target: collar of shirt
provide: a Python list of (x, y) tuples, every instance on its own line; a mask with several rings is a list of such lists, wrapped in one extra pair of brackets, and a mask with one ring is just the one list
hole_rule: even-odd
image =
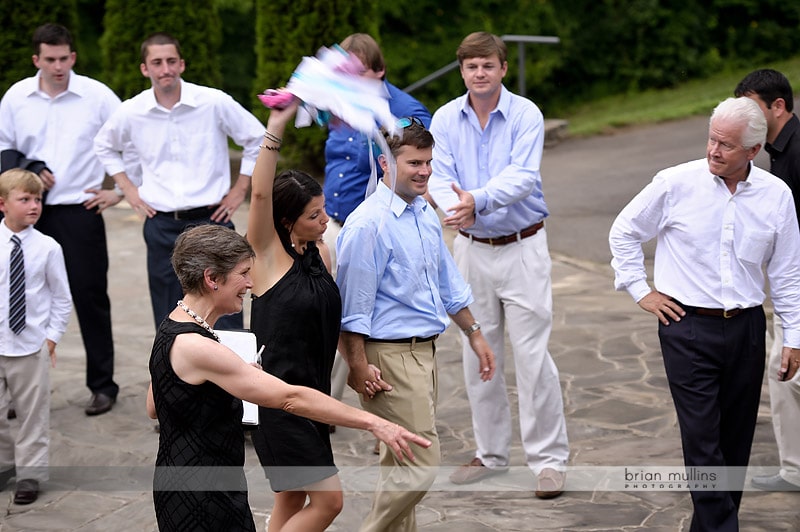
[[(508, 118), (511, 103), (511, 99), (509, 91), (505, 87), (504, 85), (500, 85), (500, 96), (497, 104), (490, 114), (499, 113), (505, 118)], [(464, 115), (477, 117), (476, 113), (469, 103), (469, 91), (464, 95), (462, 96), (462, 100), (460, 105), (461, 111)]]
[(17, 235), (21, 241), (25, 241), (34, 229), (30, 225), (18, 233), (14, 233), (6, 224), (4, 218), (0, 224), (0, 242), (9, 246), (11, 246), (10, 240), (12, 235)]
[(26, 87), (28, 96), (36, 95), (48, 100), (60, 98), (64, 97), (68, 94), (73, 94), (79, 97), (86, 97), (86, 88), (82, 82), (81, 78), (70, 69), (67, 89), (53, 97), (49, 95), (40, 88), (41, 74), (41, 69), (34, 76), (26, 80), (30, 85)]
[(776, 138), (774, 143), (766, 143), (765, 150), (771, 155), (782, 153), (786, 148), (790, 140), (800, 126), (800, 121), (794, 113), (790, 120), (783, 127)]
[(180, 77), (180, 98), (172, 109), (168, 109), (163, 106), (157, 101), (154, 88), (151, 88), (145, 91), (146, 96), (145, 100), (147, 111), (157, 109), (168, 113), (180, 106), (186, 106), (194, 108), (198, 106), (198, 95), (194, 90), (194, 85), (190, 83), (187, 83)]
[(406, 209), (410, 207), (415, 214), (425, 210), (428, 205), (427, 201), (421, 196), (417, 196), (411, 204), (408, 203), (395, 193), (381, 180), (375, 192), (381, 200), (387, 204), (389, 208), (396, 218), (400, 217)]

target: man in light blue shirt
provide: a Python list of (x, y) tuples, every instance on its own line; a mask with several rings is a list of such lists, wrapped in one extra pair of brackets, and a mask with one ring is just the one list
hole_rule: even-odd
[[(344, 222), (352, 211), (364, 200), (370, 177), (374, 157), (369, 138), (341, 121), (329, 125), (329, 131), (325, 146), (326, 167), (323, 190), (325, 198), (325, 209), (330, 218), (324, 237), (331, 247), (331, 273), (335, 278), (336, 268), (335, 242)], [(373, 37), (364, 33), (353, 33), (341, 41), (341, 48), (359, 58), (364, 67), (362, 76), (383, 81), (389, 96), (389, 109), (395, 117), (418, 117), (427, 128), (430, 124), (431, 115), (424, 105), (386, 80), (386, 65), (381, 49)], [(347, 376), (347, 368), (337, 353), (332, 374), (331, 396), (341, 400)]]
[(551, 498), (563, 493), (564, 472), (569, 452), (558, 371), (547, 349), (552, 323), (551, 264), (543, 221), (549, 214), (543, 197), (540, 170), (544, 136), (543, 115), (532, 101), (510, 93), (501, 83), (507, 69), (505, 43), (495, 35), (479, 32), (468, 35), (459, 46), (457, 54), (467, 93), (443, 106), (433, 116), (431, 130), (436, 141), (429, 195), (447, 213), (443, 223), (459, 231), (453, 245), (456, 262), (473, 290), (475, 312), (482, 322), (486, 338), (499, 359), (498, 377), (486, 384), (475, 378), (476, 364), (465, 345), (463, 363), (477, 449), (474, 458), (451, 475), (452, 483), (469, 484), (508, 470), (511, 438), (511, 414), (503, 368), (504, 331), (507, 327), (515, 360), (521, 432), (526, 462), (537, 477), (536, 497)]
[(348, 384), (359, 393), (363, 409), (405, 426), (434, 443), (427, 449), (415, 449), (415, 464), (405, 465), (385, 446), (381, 446), (381, 475), (371, 511), (362, 525), (361, 531), (416, 531), (415, 508), (434, 480), (440, 460), (440, 447), (435, 425), (435, 410), (437, 390), (434, 341), (448, 326), (450, 317), (465, 333), (477, 360), (478, 379), (489, 381), (494, 373), (494, 356), (468, 306), (472, 301), (471, 289), (462, 278), (444, 242), (437, 215), (423, 198), (430, 175), (433, 138), (418, 119), (404, 119), (397, 124), (403, 128), (402, 135), (389, 137), (387, 141), (396, 162), (395, 185), (387, 156), (379, 158), (385, 176), (374, 193), (348, 217), (337, 242), (338, 269), (337, 274), (343, 305), (340, 349), (350, 368)]

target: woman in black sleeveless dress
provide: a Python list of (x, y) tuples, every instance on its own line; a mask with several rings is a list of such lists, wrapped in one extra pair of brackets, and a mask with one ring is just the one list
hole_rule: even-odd
[(154, 505), (159, 528), (163, 531), (253, 531), (255, 527), (247, 500), (246, 480), (243, 472), (244, 441), (241, 423), (242, 399), (270, 408), (280, 408), (319, 422), (370, 430), (398, 453), (413, 457), (408, 446), (409, 442), (425, 445), (430, 443), (394, 424), (358, 409), (347, 406), (311, 388), (291, 385), (246, 363), (230, 349), (220, 344), (212, 327), (220, 316), (241, 311), (244, 297), (253, 284), (250, 275), (254, 253), (247, 241), (233, 230), (217, 225), (204, 225), (188, 230), (176, 240), (172, 261), (185, 295), (161, 325), (155, 339), (149, 365), (151, 377), (147, 400), (148, 416), (159, 419), (160, 431), (154, 483)]
[[(294, 262), (290, 269), (275, 285), (260, 296), (253, 295), (251, 311), (251, 329), (256, 335), (259, 345), (266, 346), (262, 362), (263, 369), (289, 383), (311, 387), (330, 395), (330, 376), (338, 337), (341, 314), (341, 304), (337, 287), (324, 265), (314, 243), (309, 241), (302, 256), (290, 249)], [(266, 468), (272, 489), (278, 492), (305, 487), (336, 474), (328, 426), (275, 409), (259, 408), (260, 428), (254, 434), (254, 444), (262, 465)]]
[[(243, 472), (244, 460), (244, 440), (241, 426), (242, 402), (210, 381), (197, 385), (189, 384), (176, 375), (170, 360), (170, 352), (177, 336), (191, 332), (213, 339), (213, 335), (196, 323), (177, 322), (167, 317), (160, 326), (153, 347), (150, 363), (154, 401), (160, 406), (159, 419), (159, 445), (154, 483), (154, 502), (160, 530), (206, 530), (210, 531), (255, 530), (248, 502), (246, 483)], [(196, 491), (189, 489), (192, 483), (207, 484), (208, 490), (201, 484)]]
[[(341, 316), (341, 303), (338, 288), (328, 271), (330, 257), (327, 245), (321, 240), (329, 219), (324, 209), (324, 195), (318, 182), (304, 172), (286, 171), (275, 177), (280, 138), (293, 111), (273, 111), (252, 178), (252, 190), (247, 236), (256, 253), (252, 274), (253, 279), (251, 325), (259, 344), (265, 347), (262, 363), (264, 370), (292, 384), (312, 387), (326, 394), (330, 394), (330, 377), (338, 339)], [(342, 509), (342, 492), (333, 458), (328, 426), (277, 410), (261, 408), (259, 412), (260, 425), (254, 436), (255, 447), (276, 495), (270, 519), (270, 531), (279, 530), (289, 522), (303, 522), (303, 530), (324, 530)]]

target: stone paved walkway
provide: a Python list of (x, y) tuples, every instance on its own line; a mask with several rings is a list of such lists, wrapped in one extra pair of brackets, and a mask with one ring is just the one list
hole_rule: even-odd
[[(60, 346), (58, 366), (52, 372), (51, 461), (56, 479), (46, 486), (39, 500), (31, 506), (15, 506), (11, 501), (12, 488), (0, 493), (0, 531), (150, 531), (156, 529), (148, 483), (158, 441), (153, 422), (145, 416), (144, 402), (148, 381), (147, 363), (153, 332), (145, 270), (141, 223), (130, 210), (118, 205), (106, 215), (111, 255), (110, 281), (117, 361), (116, 378), (121, 387), (118, 403), (111, 413), (93, 418), (85, 417), (84, 356), (75, 319)], [(561, 229), (552, 233), (555, 322), (550, 347), (561, 374), (572, 454), (570, 466), (578, 468), (612, 467), (618, 476), (621, 467), (680, 466), (681, 460), (679, 436), (657, 344), (655, 320), (637, 308), (626, 294), (613, 292), (612, 273), (605, 260), (592, 260), (606, 243), (593, 237), (594, 251), (573, 246), (574, 253), (563, 253), (564, 241), (579, 238), (565, 229), (571, 219), (562, 194), (554, 190), (551, 209)], [(438, 419), (445, 467), (433, 490), (418, 506), (420, 529), (425, 532), (554, 531), (687, 530), (691, 509), (688, 492), (603, 489), (602, 485), (590, 489), (577, 471), (568, 478), (573, 490), (552, 501), (537, 500), (532, 493), (533, 478), (527, 475), (517, 432), (514, 436), (511, 475), (496, 477), (478, 487), (458, 488), (447, 483), (447, 470), (472, 458), (470, 410), (464, 390), (457, 335), (450, 329), (438, 341), (440, 388)], [(332, 440), (346, 489), (345, 508), (329, 530), (354, 532), (369, 508), (371, 480), (377, 458), (371, 454), (372, 440), (367, 433), (339, 428)], [(743, 531), (798, 531), (800, 500), (798, 493), (775, 494), (746, 491), (740, 513)], [(777, 461), (765, 385), (751, 463), (755, 466), (775, 466)], [(272, 495), (259, 469), (252, 447), (248, 446), (250, 501), (261, 530), (272, 503)], [(562, 143), (544, 156), (566, 160), (586, 142), (603, 143), (603, 139)], [(90, 478), (77, 487), (62, 479), (83, 472)], [(567, 173), (548, 182), (548, 189), (569, 185)], [(606, 226), (592, 229), (604, 235), (611, 221), (608, 214), (597, 219)], [(245, 227), (244, 207), (235, 219), (240, 230)], [(506, 377), (514, 383), (514, 364), (507, 364)], [(354, 392), (347, 390), (345, 400), (356, 405)], [(633, 193), (621, 192), (616, 202), (625, 202)], [(640, 137), (635, 131), (627, 141)]]

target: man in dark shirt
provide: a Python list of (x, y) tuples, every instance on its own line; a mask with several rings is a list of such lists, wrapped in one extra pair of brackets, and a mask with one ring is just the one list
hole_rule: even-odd
[[(770, 172), (785, 181), (792, 192), (799, 218), (800, 215), (800, 121), (793, 111), (793, 94), (789, 81), (782, 73), (770, 69), (761, 69), (748, 74), (737, 86), (734, 92), (736, 96), (748, 96), (759, 104), (767, 120), (767, 142), (765, 148), (770, 156)], [(752, 480), (752, 485), (757, 488), (770, 491), (800, 491), (800, 379), (797, 375), (788, 381), (780, 381), (781, 345), (782, 328), (779, 317), (775, 316), (774, 341), (769, 357), (769, 385), (772, 419), (781, 465), (780, 473), (769, 476), (755, 476)]]

